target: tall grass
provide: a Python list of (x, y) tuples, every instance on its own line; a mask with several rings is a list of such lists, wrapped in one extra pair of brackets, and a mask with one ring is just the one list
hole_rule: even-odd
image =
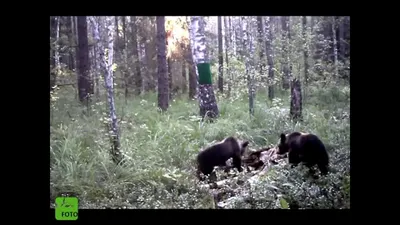
[[(319, 135), (326, 145), (331, 156), (333, 173), (316, 181), (304, 179), (304, 170), (295, 170), (285, 167), (273, 169), (265, 181), (279, 188), (278, 195), (286, 196), (288, 200), (306, 208), (344, 208), (350, 205), (349, 189), (350, 167), (350, 132), (348, 87), (336, 87), (323, 90), (315, 89), (308, 90), (306, 103), (303, 107), (304, 123), (294, 124), (288, 120), (289, 106), (289, 98), (286, 93), (269, 102), (263, 93), (258, 93), (255, 103), (255, 117), (249, 118), (247, 96), (242, 96), (234, 100), (225, 100), (220, 97), (218, 103), (221, 115), (216, 123), (202, 123), (197, 117), (199, 109), (197, 101), (190, 101), (183, 97), (173, 100), (167, 112), (161, 114), (157, 109), (157, 94), (149, 94), (129, 100), (126, 105), (123, 98), (117, 97), (116, 104), (121, 134), (121, 147), (126, 159), (123, 165), (115, 165), (110, 158), (110, 145), (106, 130), (107, 110), (105, 103), (97, 103), (89, 110), (79, 105), (67, 87), (57, 91), (51, 112), (51, 143), (50, 147), (51, 157), (51, 178), (50, 182), (52, 201), (61, 192), (76, 192), (79, 196), (80, 208), (211, 208), (215, 205), (208, 193), (199, 189), (194, 173), (195, 169), (194, 159), (201, 148), (214, 140), (220, 140), (231, 134), (249, 140), (253, 149), (277, 143), (280, 133), (298, 130), (310, 132)], [(261, 185), (259, 190), (252, 190), (255, 201), (238, 203), (236, 207), (255, 208), (259, 207), (276, 208), (280, 207), (271, 196), (278, 193), (267, 192)], [(335, 189), (329, 192), (330, 197), (323, 193), (321, 184)], [(317, 189), (323, 194), (315, 194)]]

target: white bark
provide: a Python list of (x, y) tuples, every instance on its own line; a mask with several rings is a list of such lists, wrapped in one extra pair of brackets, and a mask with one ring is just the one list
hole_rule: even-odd
[(206, 41), (204, 33), (204, 22), (202, 17), (198, 16), (192, 16), (191, 19), (191, 30), (193, 42), (193, 55), (196, 61), (195, 62), (196, 64), (208, 62), (208, 60), (206, 54)]
[(242, 17), (242, 25), (243, 41), (243, 49), (242, 54), (244, 58), (245, 62), (246, 73), (248, 89), (249, 103), (249, 113), (254, 116), (254, 102), (253, 83), (254, 75), (251, 75), (253, 71), (252, 70), (250, 63), (250, 58), (254, 51), (253, 52), (253, 47), (249, 28), (251, 27), (250, 24), (251, 19), (249, 18)]
[(335, 77), (338, 77), (338, 52), (337, 45), (336, 32), (336, 28), (335, 17), (332, 17), (332, 26), (333, 42), (334, 58), (334, 65)]
[(195, 54), (194, 41), (195, 33), (193, 31), (195, 30), (192, 27), (191, 23), (189, 19), (187, 19), (188, 26), (189, 32), (189, 38), (192, 55), (193, 62), (194, 64), (196, 69), (195, 69), (197, 85), (196, 86), (196, 94), (195, 96), (198, 100), (199, 90), (199, 74), (197, 68), (197, 62)]
[[(204, 32), (204, 22), (202, 17), (197, 16), (193, 16), (191, 19), (191, 35), (190, 39), (192, 40), (193, 46), (193, 56), (197, 66), (199, 63), (209, 63), (208, 55), (206, 48), (206, 40)], [(212, 84), (202, 84), (198, 86), (198, 90), (200, 111), (200, 115), (203, 117), (208, 115), (210, 117), (215, 117), (219, 115), (219, 113), (213, 89)], [(199, 74), (196, 67), (196, 74), (199, 81)]]
[(57, 70), (56, 70), (58, 74), (60, 67), (60, 63), (59, 48), (58, 41), (59, 43), (60, 33), (60, 16), (57, 16), (56, 19), (56, 30), (55, 53), (55, 63)]
[(233, 55), (236, 56), (236, 42), (235, 21), (235, 17), (233, 16), (231, 17), (229, 17), (229, 28), (228, 28), (230, 32), (230, 40), (231, 50), (233, 51)]
[[(101, 70), (100, 65), (102, 60), (101, 60), (99, 52), (100, 52), (99, 47), (99, 43), (102, 44), (100, 40), (100, 36), (98, 30), (98, 23), (96, 22), (94, 23), (95, 18), (91, 16), (92, 17), (88, 17), (91, 25), (90, 27), (92, 28), (92, 34), (94, 42), (94, 47), (93, 45), (94, 51), (94, 64), (95, 68), (94, 69), (94, 73), (96, 89), (96, 97), (99, 98), (99, 94), (100, 89), (99, 84), (99, 79), (101, 72)], [(107, 72), (104, 69), (103, 73)], [(93, 24), (97, 24), (97, 28), (95, 25)], [(96, 33), (97, 31), (97, 35), (96, 37)], [(103, 51), (104, 53), (104, 48)]]
[[(78, 29), (77, 16), (72, 17), (74, 18), (74, 20), (75, 28), (74, 26), (75, 32), (74, 30), (75, 34), (75, 37), (74, 37), (76, 41), (76, 46), (78, 46), (79, 41), (78, 34)], [(78, 47), (76, 47), (77, 50)]]
[[(106, 60), (105, 55), (105, 49), (101, 41), (100, 42), (99, 26), (94, 17), (89, 17), (90, 21), (93, 27), (93, 32), (98, 48), (98, 52), (100, 60), (100, 64), (104, 73), (104, 78), (107, 91), (107, 95), (108, 103), (110, 114), (112, 134), (114, 137), (114, 145), (117, 144), (116, 148), (119, 148), (119, 143), (118, 124), (115, 106), (113, 84), (113, 71), (112, 67), (113, 63), (113, 55), (114, 33), (114, 22), (113, 17), (106, 17), (106, 21), (108, 37), (108, 60)], [(114, 154), (119, 154), (119, 152), (114, 152)]]

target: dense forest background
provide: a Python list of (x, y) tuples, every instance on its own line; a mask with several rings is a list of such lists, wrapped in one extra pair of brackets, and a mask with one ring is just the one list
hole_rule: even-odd
[[(50, 21), (50, 116), (51, 207), (54, 207), (54, 199), (63, 192), (72, 192), (79, 197), (80, 208), (350, 208), (350, 17), (268, 16), (153, 17), (137, 16), (88, 17), (84, 16), (51, 16)], [(255, 149), (278, 144), (280, 133), (302, 131), (317, 134), (326, 145), (331, 161), (331, 174), (317, 179), (309, 178), (304, 167), (292, 169), (286, 163), (273, 166), (256, 182), (232, 183), (221, 188), (217, 194), (203, 187), (195, 177), (195, 158), (200, 150), (211, 143), (232, 135), (250, 141), (250, 148)], [(247, 176), (244, 172), (236, 175), (241, 179)]]

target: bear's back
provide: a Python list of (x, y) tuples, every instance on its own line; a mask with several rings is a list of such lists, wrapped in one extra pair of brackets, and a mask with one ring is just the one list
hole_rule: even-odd
[(204, 163), (216, 165), (224, 164), (233, 154), (233, 150), (232, 146), (228, 143), (223, 142), (225, 143), (220, 143), (209, 147), (199, 153), (198, 158), (198, 159), (200, 163)]
[(325, 146), (319, 137), (313, 134), (304, 134), (300, 136), (299, 135), (296, 141), (296, 145), (300, 147), (301, 152), (298, 153), (303, 155), (305, 161), (313, 162), (317, 163), (319, 162), (324, 164), (328, 164), (329, 160), (329, 157), (326, 150)]

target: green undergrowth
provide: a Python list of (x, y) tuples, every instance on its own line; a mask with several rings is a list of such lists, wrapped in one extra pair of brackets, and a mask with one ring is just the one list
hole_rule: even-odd
[(295, 170), (284, 166), (272, 169), (263, 181), (268, 184), (257, 186), (257, 190), (251, 190), (253, 201), (237, 202), (237, 208), (286, 208), (285, 201), (292, 207), (309, 208), (350, 208), (350, 122), (349, 87), (335, 87), (333, 88), (315, 89), (309, 88), (303, 109), (304, 122), (295, 125), (288, 120), (289, 106), (289, 94), (282, 93), (273, 101), (268, 101), (264, 93), (257, 93), (256, 97), (254, 118), (250, 118), (247, 95), (236, 99), (225, 99), (218, 97), (221, 117), (214, 123), (202, 123), (198, 118), (198, 102), (188, 100), (183, 96), (171, 101), (168, 112), (160, 113), (157, 109), (157, 94), (149, 94), (129, 99), (126, 105), (123, 97), (117, 97), (116, 105), (121, 135), (122, 152), (125, 156), (123, 165), (114, 165), (110, 157), (110, 143), (107, 134), (107, 107), (103, 98), (103, 102), (94, 104), (91, 109), (80, 105), (74, 98), (72, 91), (66, 88), (57, 91), (53, 98), (51, 113), (50, 144), (51, 178), (50, 182), (52, 203), (57, 195), (63, 192), (75, 192), (79, 197), (80, 208), (214, 208), (213, 198), (206, 192), (199, 189), (195, 174), (195, 157), (200, 149), (211, 142), (232, 135), (251, 141), (250, 147), (255, 149), (277, 143), (280, 133), (298, 130), (314, 133), (320, 136), (326, 145), (331, 157), (332, 173), (327, 177), (316, 180), (308, 179), (306, 170), (301, 167)]

